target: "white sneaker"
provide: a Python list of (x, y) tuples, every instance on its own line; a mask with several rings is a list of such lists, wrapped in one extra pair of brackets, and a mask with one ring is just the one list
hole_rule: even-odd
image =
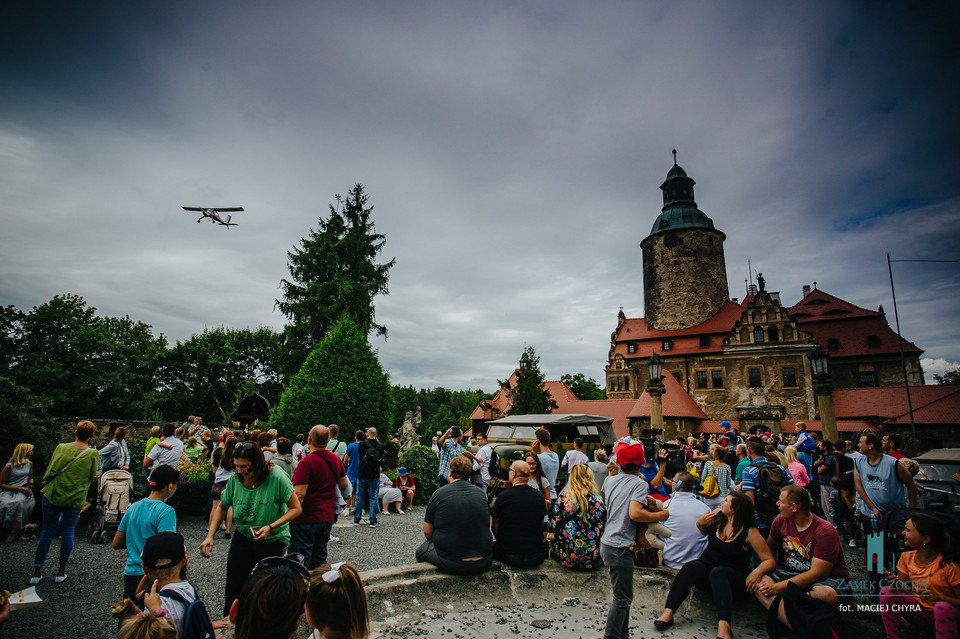
[(340, 541), (340, 537), (331, 536), (330, 538), (329, 536), (328, 542), (331, 543), (339, 542)]
[(856, 540), (852, 539), (850, 539), (848, 545), (851, 548), (855, 548), (857, 547), (857, 543)]

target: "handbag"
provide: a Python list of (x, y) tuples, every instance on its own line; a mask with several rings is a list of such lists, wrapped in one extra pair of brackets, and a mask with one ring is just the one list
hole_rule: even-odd
[(712, 464), (706, 463), (711, 470), (711, 471), (709, 476), (702, 477), (702, 488), (700, 492), (701, 496), (709, 498), (715, 497), (719, 495), (719, 486), (715, 474), (715, 470)]
[(88, 448), (82, 451), (48, 478), (44, 479), (40, 489), (43, 493), (47, 487), (61, 474), (77, 461), (90, 450), (97, 450), (88, 447)]

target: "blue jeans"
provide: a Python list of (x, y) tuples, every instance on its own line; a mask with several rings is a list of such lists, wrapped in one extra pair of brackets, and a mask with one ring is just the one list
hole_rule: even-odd
[(41, 501), (42, 519), (42, 533), (36, 549), (33, 567), (40, 567), (44, 565), (52, 541), (59, 534), (61, 538), (59, 564), (63, 566), (69, 563), (69, 559), (74, 545), (74, 537), (75, 529), (80, 513), (80, 508), (55, 506), (44, 496)]
[(364, 479), (360, 478), (357, 483), (357, 491), (354, 514), (354, 523), (359, 523), (362, 518), (363, 506), (367, 505), (370, 524), (377, 523), (377, 514), (379, 510), (379, 478), (373, 479)]
[(633, 598), (633, 586), (634, 572), (633, 553), (629, 547), (617, 548), (600, 543), (600, 551), (604, 564), (608, 567), (611, 581), (613, 598), (607, 615), (604, 639), (627, 639), (629, 635), (630, 611)]
[(327, 547), (333, 524), (333, 521), (308, 524), (290, 524), (291, 540), (286, 553), (298, 553), (303, 557), (307, 568), (311, 570), (326, 563), (327, 557)]

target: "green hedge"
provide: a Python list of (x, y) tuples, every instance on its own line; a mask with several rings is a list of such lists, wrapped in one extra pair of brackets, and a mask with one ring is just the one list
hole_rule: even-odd
[(399, 466), (403, 466), (414, 478), (416, 485), (416, 494), (415, 503), (425, 504), (438, 488), (439, 458), (430, 447), (418, 445), (406, 451), (399, 460)]

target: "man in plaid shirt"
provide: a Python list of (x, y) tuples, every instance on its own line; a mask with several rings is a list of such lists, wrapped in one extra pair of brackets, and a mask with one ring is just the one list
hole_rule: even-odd
[(454, 426), (448, 429), (440, 438), (438, 444), (440, 448), (440, 457), (438, 475), (438, 480), (440, 487), (448, 484), (449, 466), (451, 460), (458, 456), (465, 455), (473, 461), (479, 461), (477, 457), (462, 447), (460, 443), (462, 438), (462, 433), (459, 427)]

